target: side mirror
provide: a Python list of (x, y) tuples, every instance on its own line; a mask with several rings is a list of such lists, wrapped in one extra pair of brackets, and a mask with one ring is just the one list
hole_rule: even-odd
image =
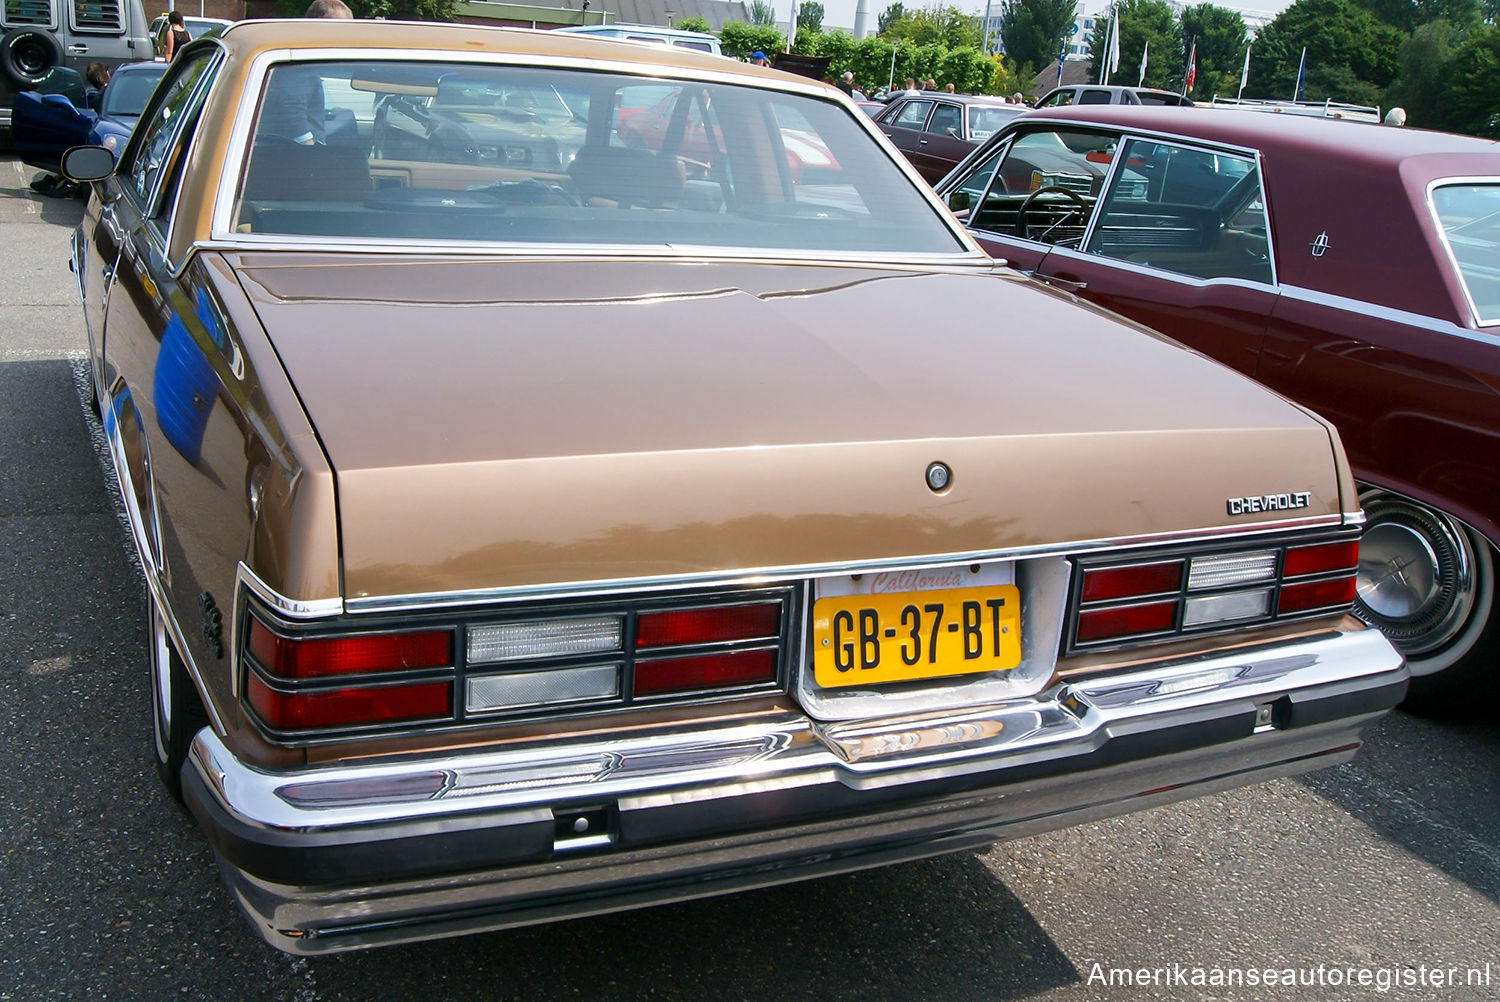
[(61, 173), (70, 180), (78, 183), (99, 181), (113, 174), (115, 166), (114, 154), (103, 146), (79, 146), (66, 150), (61, 159)]
[(958, 190), (951, 193), (948, 198), (948, 203), (950, 210), (956, 213), (961, 212), (967, 212), (971, 206), (971, 198), (968, 191)]

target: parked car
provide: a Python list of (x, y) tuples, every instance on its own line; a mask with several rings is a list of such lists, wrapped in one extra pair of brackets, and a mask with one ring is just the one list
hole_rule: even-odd
[(682, 48), (722, 55), (720, 39), (715, 34), (651, 25), (613, 22), (608, 24), (578, 25), (554, 29), (561, 32), (582, 34), (598, 38), (607, 38), (661, 46)]
[[(176, 56), (118, 161), (98, 146), (69, 150), (64, 167), (96, 188), (73, 243), (92, 384), (146, 583), (154, 757), (211, 841), (229, 887), (261, 936), (284, 951), (318, 953), (618, 910), (917, 858), (1350, 759), (1368, 726), (1405, 693), (1406, 671), (1389, 641), (1351, 616), (1360, 517), (1332, 426), (1225, 368), (996, 266), (843, 96), (823, 84), (699, 54), (472, 25), (300, 20), (242, 22)], [(543, 85), (585, 97), (586, 141), (565, 169), (508, 155), (455, 164), (442, 142), (389, 161), (374, 152), (375, 107), (384, 95), (432, 93), (453, 74), (492, 90)], [(720, 144), (700, 179), (674, 151), (626, 147), (616, 133), (622, 91), (669, 82)], [(317, 88), (326, 114), (356, 123), (322, 145), (287, 142), (274, 99)], [(835, 162), (793, 184), (784, 146), (809, 131)]]
[(81, 75), (93, 61), (113, 67), (119, 63), (144, 59), (150, 51), (147, 20), (141, 0), (100, 0), (96, 2), (68, 4), (59, 0), (28, 0), (6, 4), (0, 22), (4, 37), (0, 37), (0, 142), (9, 142), (13, 103), (18, 93), (37, 90), (55, 68), (66, 68)]
[[(1047, 282), (1126, 315), (1229, 364), (1331, 419), (1338, 427), (1360, 485), (1360, 501), (1367, 515), (1356, 612), (1394, 639), (1411, 664), (1413, 708), (1439, 709), (1471, 701), (1472, 686), (1500, 676), (1500, 616), (1495, 599), (1495, 549), (1500, 541), (1500, 305), (1500, 153), (1492, 142), (1457, 136), (1240, 111), (1082, 107), (1034, 113), (991, 140), (941, 187), (984, 247)], [(1031, 151), (1041, 147), (1053, 158), (1044, 170), (1033, 168)]]
[(1081, 84), (1059, 86), (1049, 91), (1034, 103), (1037, 108), (1059, 107), (1073, 104), (1088, 105), (1105, 104), (1159, 106), (1193, 106), (1192, 100), (1183, 95), (1162, 89), (1111, 85)]
[[(191, 38), (196, 38), (211, 32), (220, 32), (234, 22), (228, 20), (199, 16), (183, 15), (183, 26)], [(150, 26), (151, 45), (155, 57), (165, 58), (166, 41), (170, 26), (167, 14), (162, 14), (153, 19)]]
[(936, 183), (969, 154), (978, 144), (1026, 109), (1024, 105), (1007, 103), (1001, 98), (929, 92), (914, 95), (902, 92), (875, 116), (883, 132), (912, 163), (929, 183)]
[(55, 173), (60, 170), (60, 157), (70, 147), (90, 144), (101, 145), (116, 153), (121, 148), (166, 67), (163, 63), (147, 61), (122, 65), (116, 68), (97, 99), (98, 111), (85, 106), (80, 96), (77, 105), (69, 94), (47, 94), (24, 92), (16, 97), (12, 127), (15, 150), (24, 163)]

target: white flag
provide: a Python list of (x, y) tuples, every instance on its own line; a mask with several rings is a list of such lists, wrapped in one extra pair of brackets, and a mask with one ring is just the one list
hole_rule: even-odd
[(1119, 67), (1120, 51), (1120, 40), (1119, 13), (1117, 8), (1111, 27), (1111, 36), (1109, 52), (1109, 68), (1111, 73), (1117, 72)]
[(1143, 46), (1143, 52), (1140, 64), (1138, 86), (1144, 86), (1144, 79), (1146, 74), (1149, 46), (1149, 40)]
[(1241, 96), (1248, 82), (1248, 74), (1250, 62), (1250, 57), (1251, 47), (1247, 46), (1242, 74), (1237, 97)]

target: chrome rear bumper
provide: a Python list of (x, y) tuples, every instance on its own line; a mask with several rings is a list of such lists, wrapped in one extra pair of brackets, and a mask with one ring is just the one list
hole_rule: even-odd
[(825, 724), (787, 712), (729, 726), (684, 728), (618, 739), (544, 743), (504, 750), (272, 773), (253, 770), (234, 759), (208, 728), (199, 733), (183, 778), (187, 802), (215, 846), (226, 881), (263, 937), (289, 953), (319, 953), (554, 920), (779, 883), (973, 847), (1341, 762), (1353, 756), (1365, 728), (1403, 697), (1408, 677), (1400, 657), (1375, 630), (1358, 630), (1054, 686), (1036, 698), (917, 717)]

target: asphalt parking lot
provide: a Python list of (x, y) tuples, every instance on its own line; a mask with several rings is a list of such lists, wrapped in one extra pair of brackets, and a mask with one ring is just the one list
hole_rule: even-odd
[(220, 885), (208, 846), (157, 783), (150, 761), (143, 590), (100, 460), (98, 430), (80, 395), (84, 330), (67, 266), (67, 239), (83, 204), (39, 197), (26, 187), (35, 171), (0, 155), (0, 797), (0, 1001), (125, 999), (320, 1000), (388, 999), (793, 1000), (1392, 999), (1485, 1000), (1500, 996), (1500, 713), (1444, 724), (1397, 714), (1384, 721), (1352, 765), (946, 858), (723, 898), (520, 930), (327, 958), (293, 959), (260, 944)]

